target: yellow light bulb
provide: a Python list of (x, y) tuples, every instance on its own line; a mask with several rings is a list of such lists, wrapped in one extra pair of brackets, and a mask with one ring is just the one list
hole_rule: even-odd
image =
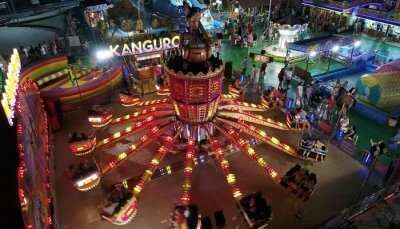
[(255, 152), (253, 148), (248, 148), (248, 150), (247, 151), (250, 156), (252, 156), (256, 153)]
[(280, 142), (277, 138), (273, 137), (271, 138), (271, 142), (278, 145), (279, 143), (280, 145)]
[(127, 156), (127, 155), (124, 151), (122, 154), (121, 152), (118, 156), (118, 159), (121, 160), (125, 159)]
[(236, 179), (235, 181), (235, 177), (234, 174), (231, 173), (226, 176), (227, 180), (228, 183), (231, 184), (235, 183)]

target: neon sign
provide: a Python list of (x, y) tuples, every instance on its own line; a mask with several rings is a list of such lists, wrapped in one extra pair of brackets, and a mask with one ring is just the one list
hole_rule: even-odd
[(4, 92), (2, 94), (1, 104), (8, 121), (9, 125), (12, 126), (13, 124), (14, 112), (16, 100), (17, 91), (19, 83), (19, 77), (21, 66), (20, 58), (17, 49), (13, 49), (13, 54), (11, 55), (10, 62), (8, 65), (7, 74), (7, 78), (5, 82)]
[(178, 48), (180, 44), (180, 36), (175, 36), (171, 38), (162, 38), (150, 40), (141, 41), (136, 43), (133, 42), (129, 44), (117, 45), (114, 46), (110, 45), (110, 50), (113, 55), (118, 56), (123, 56), (139, 54), (151, 52), (156, 51), (165, 50), (174, 48)]

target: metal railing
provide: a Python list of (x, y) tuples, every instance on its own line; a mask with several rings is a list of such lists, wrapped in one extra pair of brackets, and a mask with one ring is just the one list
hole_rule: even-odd
[(352, 224), (356, 218), (360, 216), (374, 208), (379, 204), (381, 204), (388, 200), (399, 196), (400, 192), (400, 181), (390, 186), (383, 188), (376, 192), (366, 197), (360, 201), (353, 205), (349, 207), (342, 210), (339, 214), (332, 217), (323, 223), (313, 228), (335, 229), (347, 228), (349, 227), (345, 227)]
[(33, 6), (18, 9), (13, 14), (9, 9), (9, 13), (7, 14), (0, 15), (0, 21), (9, 20), (19, 18), (27, 17), (47, 12), (54, 10), (57, 10), (62, 8), (75, 7), (79, 5), (79, 1), (75, 0), (69, 0), (71, 1), (67, 1), (52, 3)]

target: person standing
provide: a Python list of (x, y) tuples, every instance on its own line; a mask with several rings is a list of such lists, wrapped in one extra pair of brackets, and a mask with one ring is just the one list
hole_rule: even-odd
[(57, 49), (57, 45), (56, 41), (54, 41), (51, 43), (52, 51), (53, 55), (57, 55), (58, 53)]
[(285, 69), (284, 79), (285, 81), (285, 89), (288, 90), (290, 86), (291, 80), (292, 82), (293, 72), (291, 67), (289, 67)]
[(336, 106), (336, 101), (333, 95), (332, 95), (328, 98), (327, 102), (328, 106), (328, 120), (332, 120), (333, 114), (335, 110)]
[(34, 46), (30, 46), (29, 51), (29, 62), (33, 61), (35, 58), (35, 51), (33, 47)]
[(35, 60), (36, 60), (40, 59), (41, 55), (41, 48), (40, 44), (36, 46), (35, 49)]
[(255, 66), (257, 65), (253, 64), (252, 74), (251, 76), (251, 80), (252, 84), (256, 85), (258, 84), (259, 76), (259, 69)]
[(248, 67), (249, 61), (250, 61), (248, 55), (241, 63), (242, 74), (245, 75), (247, 70), (247, 65)]
[(249, 33), (247, 37), (247, 39), (248, 47), (252, 47), (253, 45), (253, 41), (254, 41), (253, 37), (253, 33)]
[(285, 72), (285, 68), (282, 68), (279, 73), (278, 76), (279, 83), (278, 88), (283, 88), (283, 83)]
[(304, 92), (303, 94), (304, 90), (303, 83), (301, 82), (297, 85), (296, 92), (296, 107), (302, 107), (303, 105), (303, 100)]
[(259, 74), (261, 87), (264, 83), (264, 78), (266, 74), (267, 63), (262, 63), (261, 67), (260, 68), (260, 72)]
[(311, 98), (313, 90), (313, 88), (311, 84), (307, 84), (305, 90), (305, 103), (307, 106), (311, 106)]
[(25, 56), (26, 59), (29, 59), (29, 51), (28, 47), (24, 46), (26, 47), (23, 47), (23, 52)]
[(333, 88), (333, 89), (332, 93), (335, 99), (338, 99), (341, 86), (341, 84), (340, 80), (337, 80), (334, 85)]
[(42, 57), (46, 56), (47, 54), (47, 50), (45, 44), (45, 42), (42, 42), (42, 44), (40, 44), (40, 52)]

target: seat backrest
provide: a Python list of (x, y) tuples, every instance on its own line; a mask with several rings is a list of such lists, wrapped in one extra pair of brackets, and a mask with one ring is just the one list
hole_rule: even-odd
[(202, 218), (201, 223), (202, 223), (201, 228), (204, 229), (210, 229), (214, 228), (212, 226), (211, 220), (209, 216), (206, 216)]
[(226, 222), (226, 220), (224, 214), (222, 210), (218, 210), (220, 211), (216, 211), (214, 214), (215, 219), (216, 223), (217, 228), (218, 227), (222, 227), (225, 226)]

